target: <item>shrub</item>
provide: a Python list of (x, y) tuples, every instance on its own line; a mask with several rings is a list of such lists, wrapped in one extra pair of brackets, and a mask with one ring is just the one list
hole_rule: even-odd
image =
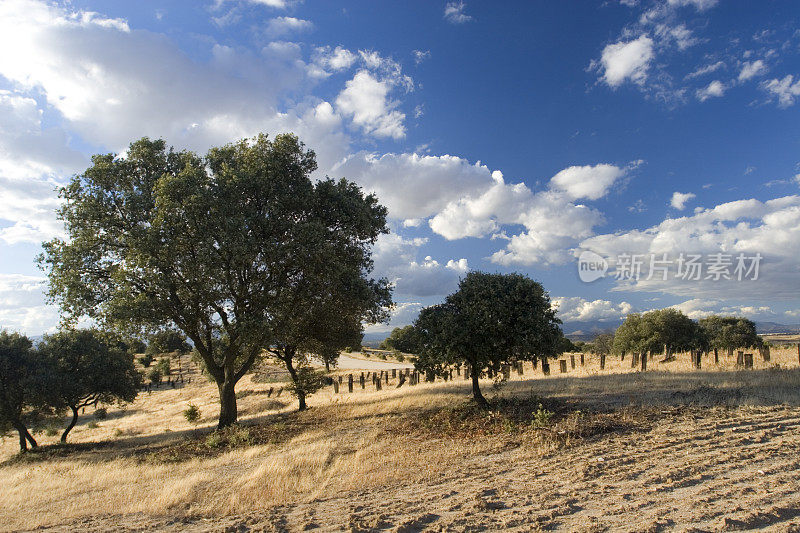
[(211, 448), (218, 448), (223, 444), (224, 440), (222, 435), (220, 431), (216, 431), (206, 436), (205, 443), (206, 447)]
[(105, 408), (97, 408), (94, 413), (94, 417), (98, 420), (102, 420), (107, 418), (107, 409)]
[(151, 364), (153, 360), (153, 359), (152, 355), (148, 354), (145, 355), (138, 358), (138, 362), (145, 368), (148, 368)]
[(402, 362), (406, 361), (405, 360), (405, 356), (401, 353), (397, 353), (395, 357), (397, 361)]
[(542, 428), (548, 426), (554, 414), (553, 412), (545, 409), (540, 402), (538, 406), (537, 410), (533, 412), (533, 418), (531, 424), (533, 428)]
[(158, 360), (157, 367), (161, 372), (162, 376), (171, 376), (171, 361), (169, 357), (163, 357)]
[(153, 367), (148, 373), (148, 377), (152, 384), (156, 385), (160, 384), (162, 377), (161, 370), (157, 367)]
[(87, 426), (90, 429), (95, 429), (99, 427), (101, 427), (94, 421), (90, 421)]
[(205, 446), (209, 448), (234, 447), (250, 445), (253, 441), (253, 437), (250, 432), (249, 428), (235, 424), (224, 429), (215, 431), (207, 436), (205, 440)]
[(189, 403), (187, 408), (183, 412), (184, 417), (189, 423), (194, 424), (198, 423), (202, 414), (200, 409), (193, 403)]

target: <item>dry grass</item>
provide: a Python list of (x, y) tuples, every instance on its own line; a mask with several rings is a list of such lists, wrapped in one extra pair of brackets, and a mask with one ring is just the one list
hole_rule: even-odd
[[(84, 415), (69, 438), (76, 446), (47, 448), (46, 453), (16, 459), (16, 439), (5, 438), (0, 447), (0, 528), (12, 530), (64, 523), (89, 515), (143, 513), (147, 515), (216, 516), (256, 512), (284, 504), (307, 503), (345, 494), (430, 482), (446, 475), (469, 458), (486, 457), (510, 449), (524, 450), (524, 455), (548, 458), (562, 447), (601, 440), (605, 435), (647, 431), (658, 417), (683, 417), (708, 404), (720, 409), (781, 405), (800, 406), (800, 379), (796, 351), (773, 351), (771, 364), (756, 361), (758, 371), (736, 371), (725, 357), (718, 366), (704, 361), (703, 371), (690, 370), (687, 355), (667, 364), (650, 363), (651, 372), (634, 372), (617, 358), (609, 357), (605, 371), (599, 371), (595, 357), (565, 375), (558, 374), (558, 363), (552, 365), (553, 375), (545, 378), (527, 364), (524, 374), (495, 389), (488, 379), (482, 385), (498, 409), (491, 415), (476, 410), (467, 402), (469, 387), (464, 380), (374, 391), (370, 384), (367, 390), (335, 395), (329, 387), (310, 398), (311, 411), (295, 414), (292, 397), (267, 398), (265, 392), (275, 384), (254, 382), (247, 376), (238, 387), (240, 410), (245, 431), (232, 443), (230, 435), (212, 447), (205, 443), (218, 411), (216, 386), (197, 378), (183, 388), (166, 388), (142, 395), (124, 410), (109, 406), (109, 417), (90, 429), (91, 413)], [(191, 401), (202, 409), (203, 418), (197, 429), (184, 420), (182, 412)], [(537, 423), (538, 404), (554, 415), (546, 424)], [(58, 437), (38, 436), (44, 445), (53, 445)]]

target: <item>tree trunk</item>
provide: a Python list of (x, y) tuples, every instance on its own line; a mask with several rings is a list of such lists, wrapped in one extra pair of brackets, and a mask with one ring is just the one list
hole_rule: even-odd
[(25, 453), (28, 449), (29, 442), (32, 449), (37, 447), (37, 443), (28, 431), (24, 424), (20, 422), (17, 423), (13, 424), (19, 435), (20, 451)]
[(479, 384), (480, 368), (473, 364), (472, 367), (472, 386), (473, 398), (480, 408), (488, 409), (489, 405), (487, 401), (481, 392)]
[(19, 435), (20, 451), (25, 453), (28, 449), (26, 436), (25, 435), (23, 429), (17, 428)]
[(324, 361), (326, 372), (330, 372), (330, 362), (326, 357)]
[(236, 396), (234, 387), (235, 383), (231, 376), (226, 375), (225, 379), (222, 383), (218, 383), (219, 394), (220, 398), (220, 411), (218, 425), (218, 429), (222, 429), (236, 423), (238, 416)]
[(292, 363), (292, 354), (285, 354), (284, 362), (289, 373), (293, 381), (297, 395), (299, 404), (298, 409), (299, 411), (303, 411), (307, 409), (305, 392), (299, 385), (297, 372)]
[(78, 420), (78, 406), (70, 406), (73, 414), (72, 418), (69, 424), (63, 433), (60, 439), (61, 443), (66, 443), (69, 432), (73, 429), (76, 424)]

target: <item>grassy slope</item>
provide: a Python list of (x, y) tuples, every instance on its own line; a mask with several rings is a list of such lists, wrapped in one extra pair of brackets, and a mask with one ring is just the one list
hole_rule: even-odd
[[(210, 449), (202, 443), (216, 416), (216, 388), (200, 378), (180, 389), (165, 388), (143, 395), (124, 410), (109, 407), (109, 417), (90, 429), (91, 414), (84, 415), (69, 440), (85, 445), (22, 459), (13, 457), (17, 440), (5, 438), (0, 449), (5, 462), (0, 466), (0, 527), (11, 530), (63, 523), (68, 530), (84, 516), (110, 515), (94, 524), (101, 530), (115, 524), (170, 528), (161, 516), (234, 516), (234, 521), (255, 513), (268, 523), (278, 515), (299, 528), (325, 515), (325, 524), (368, 530), (382, 520), (392, 524), (465, 521), (500, 528), (493, 520), (507, 512), (503, 527), (529, 527), (533, 524), (583, 528), (592, 523), (590, 509), (612, 528), (624, 509), (633, 512), (663, 500), (667, 491), (709, 488), (708, 471), (719, 470), (736, 484), (685, 497), (682, 509), (671, 496), (659, 512), (671, 512), (674, 523), (698, 521), (686, 508), (708, 505), (691, 497), (723, 501), (726, 491), (741, 501), (763, 496), (758, 471), (770, 480), (773, 492), (797, 484), (795, 458), (800, 447), (800, 370), (770, 370), (758, 360), (759, 372), (732, 371), (732, 362), (724, 359), (719, 367), (706, 362), (704, 371), (691, 371), (685, 356), (667, 365), (650, 364), (651, 373), (629, 373), (628, 364), (611, 357), (601, 374), (594, 359), (570, 373), (544, 378), (529, 367), (498, 392), (485, 380), (486, 391), (507, 399), (500, 414), (488, 417), (471, 411), (465, 403), (469, 388), (463, 380), (406, 387), (334, 395), (329, 388), (312, 397), (310, 412), (295, 415), (290, 397), (268, 398), (263, 392), (275, 384), (244, 381), (239, 385), (242, 422), (253, 425), (248, 444)], [(721, 528), (719, 520), (765, 520), (732, 508), (706, 517), (710, 528)], [(545, 408), (556, 413), (546, 428), (534, 428), (531, 421), (539, 400), (531, 394), (542, 395)], [(191, 400), (201, 408), (204, 418), (195, 430), (180, 414)], [(797, 368), (796, 351), (773, 352), (772, 364)], [(766, 505), (780, 516), (791, 501)], [(608, 483), (595, 484), (613, 464)], [(202, 520), (191, 521), (181, 527), (202, 526)], [(39, 435), (45, 445), (57, 439)], [(629, 496), (619, 500), (622, 486)], [(458, 505), (446, 503), (449, 493)]]

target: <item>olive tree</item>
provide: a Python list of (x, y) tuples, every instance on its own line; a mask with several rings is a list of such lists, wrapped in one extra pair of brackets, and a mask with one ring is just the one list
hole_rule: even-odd
[(61, 437), (61, 442), (66, 442), (69, 433), (77, 423), (80, 409), (95, 403), (130, 402), (135, 399), (141, 384), (141, 374), (135, 369), (133, 356), (123, 350), (106, 335), (94, 329), (66, 330), (45, 337), (39, 347), (47, 372), (44, 382), (48, 404), (54, 407), (67, 407), (71, 412), (71, 418)]
[[(49, 296), (58, 303), (69, 321), (85, 315), (108, 327), (120, 330), (136, 329), (135, 334), (174, 326), (190, 339), (206, 370), (218, 387), (220, 400), (219, 428), (237, 421), (235, 386), (265, 350), (277, 342), (274, 316), (284, 315), (289, 295), (301, 287), (313, 296), (321, 283), (308, 283), (330, 263), (338, 270), (337, 254), (364, 246), (383, 228), (384, 211), (373, 197), (364, 198), (350, 182), (312, 181), (309, 176), (316, 168), (315, 154), (292, 135), (283, 134), (271, 140), (264, 136), (212, 149), (203, 158), (191, 152), (167, 149), (164, 141), (144, 138), (133, 143), (124, 157), (108, 154), (93, 156), (92, 165), (60, 192), (64, 202), (59, 214), (69, 237), (46, 242), (40, 264), (49, 272)], [(314, 303), (310, 295), (297, 303)]]
[(521, 274), (493, 274), (475, 271), (469, 273), (461, 280), (457, 291), (446, 297), (444, 303), (423, 309), (414, 324), (419, 340), (420, 352), (415, 364), (419, 369), (437, 372), (452, 364), (467, 364), (471, 369), (473, 397), (477, 404), (485, 408), (489, 406), (480, 389), (479, 378), (486, 369), (499, 370), (502, 365), (517, 361), (551, 357), (557, 355), (563, 336), (558, 318), (547, 293), (540, 284)]

